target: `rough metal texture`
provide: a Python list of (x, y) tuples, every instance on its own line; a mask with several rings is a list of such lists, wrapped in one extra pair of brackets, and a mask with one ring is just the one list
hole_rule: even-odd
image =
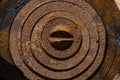
[[(106, 42), (106, 37), (105, 33), (106, 33), (103, 25), (102, 22), (92, 7), (89, 6), (86, 2), (82, 0), (77, 1), (72, 1), (67, 0), (63, 1), (52, 1), (48, 0), (44, 1), (31, 0), (22, 8), (16, 16), (10, 30), (10, 49), (11, 55), (17, 67), (24, 73), (26, 77), (32, 80), (45, 79), (59, 79), (57, 80), (64, 79), (68, 79), (85, 80), (93, 74), (101, 63), (103, 59)], [(59, 50), (54, 48), (50, 43), (50, 41), (52, 42), (56, 42), (60, 43), (63, 41), (67, 41), (68, 43), (68, 40), (73, 40), (71, 47), (65, 50)], [(55, 34), (56, 38), (53, 38), (49, 36), (58, 30), (60, 35), (61, 31), (66, 32), (70, 32), (73, 37), (73, 39), (66, 38), (58, 38), (57, 40), (57, 34)], [(82, 43), (81, 41), (82, 38)], [(58, 60), (61, 59), (63, 60)]]
[[(119, 29), (120, 21), (119, 23), (120, 18), (120, 14), (117, 7), (113, 1), (105, 0), (104, 1), (100, 0), (43, 0), (31, 0), (27, 2), (24, 0), (18, 1), (13, 8), (15, 10), (7, 16), (3, 19), (3, 23), (1, 25), (1, 31), (0, 33), (2, 37), (0, 41), (3, 42), (1, 46), (10, 46), (8, 47), (0, 48), (1, 54), (3, 58), (13, 65), (13, 61), (16, 66), (25, 76), (27, 78), (31, 80), (45, 80), (43, 79), (50, 80), (84, 80), (88, 79), (99, 80), (112, 80), (119, 71), (120, 56), (119, 52), (119, 37), (120, 31), (119, 33), (120, 27)], [(8, 26), (7, 21), (11, 21), (9, 23), (10, 28), (6, 26)], [(10, 53), (4, 52), (8, 50), (6, 49), (10, 49)], [(9, 44), (4, 45), (7, 41)], [(15, 8), (16, 4), (19, 7)], [(7, 33), (7, 35), (5, 36), (2, 35)], [(12, 11), (10, 8), (8, 12)], [(24, 2), (26, 5), (23, 6)], [(12, 13), (15, 13), (11, 16)], [(11, 57), (8, 55), (11, 54)], [(107, 1), (107, 5), (105, 5)]]

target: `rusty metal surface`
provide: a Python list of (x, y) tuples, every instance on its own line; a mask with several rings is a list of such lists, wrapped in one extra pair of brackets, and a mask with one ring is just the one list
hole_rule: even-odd
[[(3, 58), (13, 65), (14, 65), (23, 73), (25, 77), (31, 80), (84, 80), (88, 79), (97, 80), (113, 80), (113, 79), (117, 73), (118, 75), (120, 59), (119, 38), (119, 30), (120, 30), (119, 26), (120, 14), (116, 6), (113, 1), (105, 0), (104, 1), (98, 0), (41, 0), (31, 0), (24, 5), (19, 6), (18, 10), (13, 10), (15, 11), (10, 14), (14, 13), (14, 17), (8, 16), (10, 20), (8, 27), (4, 29), (4, 25), (7, 21), (4, 18), (3, 24), (1, 24), (1, 30), (0, 34), (2, 37), (0, 40), (2, 44), (0, 44), (0, 52)], [(23, 0), (18, 2), (19, 5), (24, 3), (25, 1)], [(108, 5), (103, 6), (107, 2)], [(14, 12), (18, 12), (16, 16)], [(2, 35), (7, 34), (6, 37)], [(2, 46), (8, 46), (3, 48)], [(8, 52), (8, 48), (9, 50), (11, 52)]]
[[(20, 68), (23, 73), (24, 73), (26, 77), (36, 80), (44, 78), (51, 79), (74, 79), (79, 80), (81, 79), (85, 80), (86, 79), (93, 74), (101, 63), (103, 59), (106, 42), (106, 38), (104, 26), (102, 22), (92, 7), (91, 7), (84, 1), (80, 0), (76, 2), (74, 1), (45, 1), (41, 1), (31, 0), (22, 8), (16, 16), (10, 30), (10, 49), (12, 57), (14, 61), (18, 68)], [(63, 31), (68, 32), (66, 31), (70, 29), (71, 34), (73, 37), (73, 43), (70, 48), (67, 49), (62, 51), (54, 48), (49, 41), (49, 36), (53, 33), (55, 28), (58, 28), (57, 31)], [(59, 44), (62, 40), (58, 38), (58, 39)], [(76, 4), (79, 3), (81, 4)], [(30, 9), (27, 8), (29, 7)], [(63, 60), (58, 60), (61, 59)], [(81, 45), (80, 44), (81, 41)]]

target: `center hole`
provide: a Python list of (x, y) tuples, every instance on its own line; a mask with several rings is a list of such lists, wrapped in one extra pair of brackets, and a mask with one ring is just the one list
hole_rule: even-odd
[(65, 31), (59, 30), (61, 31), (56, 31), (51, 34), (49, 40), (51, 44), (55, 49), (60, 50), (62, 51), (67, 49), (70, 48), (71, 44), (72, 46), (73, 40), (73, 35), (72, 37), (71, 33)]

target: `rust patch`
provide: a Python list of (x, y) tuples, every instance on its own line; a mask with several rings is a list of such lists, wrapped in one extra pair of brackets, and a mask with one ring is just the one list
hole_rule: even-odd
[(8, 47), (9, 44), (8, 43), (9, 39), (8, 41), (9, 29), (11, 27), (9, 27), (5, 28), (5, 29), (0, 31), (0, 52), (1, 54), (0, 55), (7, 61), (11, 64), (13, 64), (12, 60), (9, 53), (9, 45)]

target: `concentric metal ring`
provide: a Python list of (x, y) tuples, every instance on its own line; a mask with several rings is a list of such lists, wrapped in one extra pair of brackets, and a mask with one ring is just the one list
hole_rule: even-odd
[[(17, 67), (21, 69), (25, 75), (27, 77), (33, 80), (44, 79), (75, 79), (80, 80), (80, 79), (84, 80), (91, 76), (96, 70), (102, 61), (103, 60), (105, 45), (105, 40), (106, 40), (104, 27), (101, 21), (96, 13), (93, 8), (90, 7), (85, 1), (81, 0), (77, 2), (71, 0), (71, 1), (67, 0), (63, 1), (48, 1), (39, 0), (41, 1), (31, 0), (20, 10), (15, 19), (11, 27), (10, 38), (10, 50), (14, 61)], [(56, 41), (59, 40), (59, 42), (64, 41), (73, 41), (71, 46), (66, 49), (61, 51), (57, 49), (55, 49), (51, 44), (52, 40), (54, 42)], [(60, 31), (64, 31), (68, 33), (74, 37), (69, 38), (66, 36), (67, 38), (63, 37), (61, 38), (55, 37), (57, 38), (51, 38), (51, 34), (55, 32), (57, 30), (60, 35)], [(84, 8), (88, 8), (87, 10)], [(23, 12), (25, 11), (26, 13)]]

